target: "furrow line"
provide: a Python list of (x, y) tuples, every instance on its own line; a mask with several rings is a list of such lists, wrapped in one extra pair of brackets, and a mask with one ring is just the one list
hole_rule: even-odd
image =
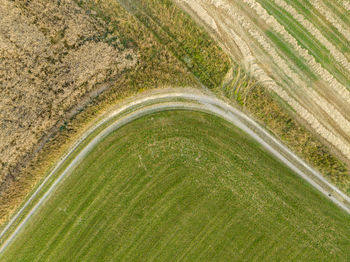
[[(343, 68), (350, 72), (350, 64), (347, 58), (330, 42), (323, 35), (315, 26), (295, 9), (284, 1), (285, 0), (274, 0), (277, 6), (278, 6), (283, 9), (287, 12), (294, 17), (294, 19), (306, 29), (309, 33), (315, 37), (315, 39), (319, 41), (323, 46), (329, 50), (331, 54), (339, 64), (343, 66)], [(348, 32), (349, 34), (349, 38), (346, 39), (350, 41), (350, 32)], [(314, 1), (310, 2), (314, 3)]]
[[(314, 8), (324, 16), (328, 22), (332, 24), (346, 39), (346, 40), (350, 42), (350, 30), (342, 25), (342, 22), (334, 16), (332, 12), (328, 10), (328, 8), (318, 0), (311, 0), (310, 2)], [(349, 7), (348, 11), (350, 11), (350, 3), (348, 2)], [(342, 2), (345, 3), (345, 1)]]
[(309, 54), (308, 50), (305, 49), (300, 46), (295, 38), (291, 34), (287, 32), (285, 28), (271, 15), (258, 3), (254, 0), (243, 0), (249, 7), (255, 11), (258, 16), (262, 19), (278, 33), (283, 37), (285, 41), (291, 45), (299, 55), (305, 59), (311, 69), (323, 80), (331, 86), (332, 86), (335, 91), (346, 100), (346, 102), (350, 104), (350, 93), (348, 89), (344, 86), (327, 70), (320, 64), (316, 60), (313, 56)]
[[(350, 145), (343, 139), (326, 128), (319, 120), (297, 101), (289, 95), (286, 91), (279, 87), (275, 81), (270, 77), (266, 73), (257, 63), (255, 58), (250, 49), (243, 39), (238, 36), (232, 29), (225, 29), (231, 31), (228, 32), (239, 47), (246, 63), (253, 74), (257, 79), (259, 81), (278, 95), (294, 109), (316, 132), (333, 145), (345, 156), (350, 160)], [(254, 29), (248, 21), (242, 16), (234, 12), (234, 8), (226, 3), (215, 1), (214, 4), (217, 8), (221, 8), (230, 14), (230, 16), (242, 26), (266, 51), (270, 53), (283, 71), (301, 87), (306, 88), (305, 83), (301, 80), (297, 74), (293, 73), (283, 59), (279, 56), (277, 52), (258, 31)], [(336, 119), (340, 119), (345, 123), (349, 123), (338, 111), (332, 116)], [(328, 110), (332, 108), (330, 104), (324, 99), (317, 101), (317, 104), (323, 103), (327, 103), (329, 104), (325, 106)], [(320, 96), (311, 98), (315, 101), (318, 100)]]

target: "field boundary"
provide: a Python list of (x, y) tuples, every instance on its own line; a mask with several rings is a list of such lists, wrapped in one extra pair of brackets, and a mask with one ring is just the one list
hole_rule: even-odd
[(350, 198), (329, 182), (316, 171), (299, 158), (279, 141), (246, 115), (236, 108), (214, 96), (211, 92), (190, 88), (181, 89), (173, 88), (168, 88), (144, 93), (131, 99), (115, 108), (107, 114), (84, 134), (81, 137), (61, 159), (54, 168), (36, 189), (31, 196), (16, 214), (11, 219), (0, 233), (0, 240), (1, 242), (0, 253), (9, 245), (31, 217), (42, 205), (60, 183), (69, 173), (90, 151), (102, 139), (120, 127), (136, 119), (152, 113), (167, 110), (179, 110), (177, 109), (199, 111), (215, 115), (235, 125), (249, 135), (282, 162), (345, 211), (350, 214)]

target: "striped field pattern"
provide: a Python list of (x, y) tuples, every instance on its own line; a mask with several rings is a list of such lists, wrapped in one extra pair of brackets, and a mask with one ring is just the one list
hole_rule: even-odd
[(176, 0), (180, 5), (213, 32), (215, 36), (234, 59), (239, 61), (265, 86), (276, 94), (293, 109), (303, 122), (343, 156), (346, 162), (350, 163), (350, 35), (349, 2), (342, 0), (334, 1), (328, 0), (195, 0)]

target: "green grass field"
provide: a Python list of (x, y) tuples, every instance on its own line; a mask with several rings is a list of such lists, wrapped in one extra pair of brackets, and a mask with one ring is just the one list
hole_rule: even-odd
[(276, 160), (254, 141), (234, 126), (216, 117), (202, 113), (185, 111), (168, 111), (147, 116), (134, 121), (111, 134), (96, 147), (63, 182), (30, 221), (0, 258), (1, 261), (199, 261), (273, 260), (334, 261), (347, 261), (350, 257), (350, 217), (282, 164)]

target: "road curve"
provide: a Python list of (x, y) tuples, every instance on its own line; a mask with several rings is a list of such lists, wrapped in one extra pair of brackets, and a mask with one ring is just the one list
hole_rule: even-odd
[[(341, 208), (350, 214), (350, 198), (329, 182), (310, 166), (309, 166), (253, 120), (245, 114), (231, 105), (219, 99), (209, 92), (191, 88), (169, 88), (146, 92), (126, 101), (104, 115), (100, 120), (81, 136), (81, 137), (61, 159), (54, 168), (47, 176), (21, 208), (11, 219), (0, 233), (0, 240), (1, 242), (0, 253), (10, 244), (31, 217), (51, 194), (60, 183), (70, 172), (92, 149), (97, 144), (105, 137), (115, 130), (128, 123), (136, 119), (151, 113), (167, 110), (181, 109), (199, 111), (216, 115), (226, 120), (235, 125), (247, 133), (277, 158), (317, 189)], [(43, 195), (37, 199), (38, 194), (42, 192), (43, 188), (48, 185), (49, 181), (54, 175), (58, 176)], [(67, 160), (69, 164), (60, 174), (56, 174)], [(86, 139), (92, 139), (83, 148), (79, 148)], [(79, 152), (74, 159), (70, 159), (73, 152)], [(104, 127), (101, 132), (100, 127)]]

